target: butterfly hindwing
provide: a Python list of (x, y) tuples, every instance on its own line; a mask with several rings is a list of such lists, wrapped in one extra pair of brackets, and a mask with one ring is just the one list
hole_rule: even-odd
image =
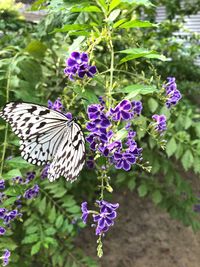
[(64, 176), (67, 180), (71, 181), (71, 182), (75, 180), (79, 173), (82, 169), (84, 165), (85, 159), (85, 140), (82, 131), (80, 127), (77, 123), (73, 123), (72, 126), (71, 131), (67, 133), (67, 134), (66, 138), (64, 138), (62, 143), (59, 147), (59, 149), (50, 167), (48, 175), (49, 180), (52, 181), (56, 179), (60, 176)]
[(85, 141), (80, 126), (73, 121), (69, 121), (62, 113), (49, 109), (46, 107), (30, 103), (23, 103), (9, 102), (0, 113), (0, 117), (6, 120), (11, 126), (16, 135), (18, 135), (20, 139), (20, 148), (22, 157), (30, 163), (37, 165), (44, 165), (51, 162), (48, 177), (51, 182), (63, 175), (67, 180), (74, 181), (83, 167), (85, 160)]

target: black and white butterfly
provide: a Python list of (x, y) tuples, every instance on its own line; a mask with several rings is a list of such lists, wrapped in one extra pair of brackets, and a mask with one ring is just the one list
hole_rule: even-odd
[(73, 181), (76, 179), (83, 167), (85, 162), (85, 140), (80, 126), (74, 120), (70, 120), (63, 114), (59, 112), (40, 105), (29, 103), (9, 102), (11, 103), (6, 104), (0, 113), (0, 116), (10, 124), (14, 132), (20, 139), (20, 148), (22, 157), (28, 162), (39, 166), (42, 165), (50, 164), (48, 172), (48, 180), (53, 181), (61, 176), (65, 176), (66, 180)]

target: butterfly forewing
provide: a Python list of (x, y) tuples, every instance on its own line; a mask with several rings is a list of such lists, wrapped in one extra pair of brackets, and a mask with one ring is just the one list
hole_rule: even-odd
[(43, 106), (29, 103), (20, 103), (10, 102), (5, 106), (0, 114), (2, 118), (9, 122), (13, 130), (20, 138), (20, 148), (22, 157), (29, 162), (40, 166), (51, 162), (48, 177), (51, 182), (60, 176), (64, 176), (68, 180), (74, 180), (81, 170), (83, 168), (85, 155), (85, 143), (83, 135), (79, 125), (74, 122), (68, 120), (65, 115), (54, 110), (51, 110)]

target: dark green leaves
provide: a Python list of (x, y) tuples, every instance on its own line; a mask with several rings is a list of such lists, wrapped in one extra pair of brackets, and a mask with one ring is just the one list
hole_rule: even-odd
[(129, 29), (130, 28), (143, 28), (152, 27), (156, 27), (157, 25), (152, 23), (148, 21), (135, 20), (131, 20), (131, 21), (126, 22), (120, 25), (119, 28)]

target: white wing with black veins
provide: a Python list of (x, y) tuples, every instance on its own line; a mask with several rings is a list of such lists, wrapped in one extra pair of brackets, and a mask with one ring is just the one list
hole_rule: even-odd
[[(61, 113), (43, 106), (29, 103), (23, 103), (9, 102), (0, 113), (0, 117), (6, 120), (11, 126), (15, 134), (19, 136), (20, 140), (20, 148), (22, 157), (30, 163), (37, 165), (44, 165), (48, 163), (51, 163), (48, 177), (51, 182), (60, 176), (64, 176), (68, 180), (73, 180), (76, 178), (83, 167), (85, 159), (85, 143), (83, 135), (79, 125), (74, 122), (70, 121)], [(71, 173), (73, 169), (73, 175)]]

